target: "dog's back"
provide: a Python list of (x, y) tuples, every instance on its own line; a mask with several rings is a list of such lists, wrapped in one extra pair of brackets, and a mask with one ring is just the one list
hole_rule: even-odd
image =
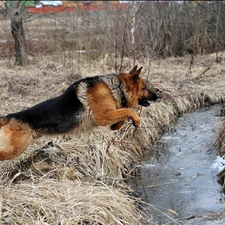
[(28, 146), (32, 139), (46, 134), (50, 135), (68, 133), (66, 132), (75, 131), (79, 132), (82, 130), (90, 129), (96, 125), (87, 98), (87, 91), (95, 84), (101, 82), (101, 76), (94, 77), (86, 78), (78, 81), (69, 86), (65, 92), (59, 96), (45, 101), (25, 110), (10, 114), (5, 117), (0, 118), (0, 160), (11, 159), (21, 154)]
[(26, 123), (34, 130), (39, 133), (44, 134), (59, 134), (64, 133), (72, 129), (79, 124), (79, 114), (81, 114), (83, 110), (82, 103), (78, 100), (76, 90), (76, 84), (69, 87), (63, 94), (55, 98), (50, 99), (45, 101), (30, 108), (19, 112), (10, 114), (5, 117), (9, 119), (14, 118), (24, 123)]

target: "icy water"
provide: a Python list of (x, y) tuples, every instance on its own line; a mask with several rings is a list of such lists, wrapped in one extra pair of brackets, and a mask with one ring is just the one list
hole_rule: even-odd
[(180, 118), (176, 123), (171, 125), (172, 128), (161, 138), (156, 156), (147, 161), (144, 161), (138, 168), (139, 174), (136, 179), (137, 189), (144, 201), (148, 203), (143, 205), (147, 212), (153, 215), (157, 224), (183, 224), (204, 225), (225, 224), (225, 213), (221, 213), (224, 207), (224, 197), (221, 193), (222, 186), (217, 183), (218, 168), (215, 168), (215, 163), (217, 152), (216, 148), (212, 151), (208, 151), (212, 146), (217, 137), (216, 129), (219, 123), (219, 115), (220, 106), (214, 106), (210, 108), (198, 110), (194, 112), (186, 114)]

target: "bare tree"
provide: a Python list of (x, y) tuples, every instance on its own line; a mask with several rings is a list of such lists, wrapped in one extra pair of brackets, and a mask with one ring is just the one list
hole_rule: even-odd
[(22, 10), (20, 7), (20, 2), (22, 1), (11, 1), (11, 5), (9, 8), (9, 12), (11, 20), (11, 31), (13, 36), (15, 49), (15, 64), (20, 66), (24, 66), (27, 65), (27, 56), (26, 41), (23, 27)]
[(219, 28), (219, 21), (220, 17), (221, 9), (222, 2), (220, 2), (218, 8), (218, 10), (216, 22), (216, 61), (218, 64), (219, 60), (218, 54), (219, 48), (219, 39), (218, 41), (219, 37), (219, 30), (218, 32)]
[(131, 16), (130, 14), (131, 20), (131, 31), (130, 29), (131, 36), (131, 40), (132, 48), (131, 48), (133, 51), (133, 57), (134, 63), (133, 63), (135, 66), (136, 62), (136, 41), (135, 36), (137, 23), (136, 25), (136, 15), (140, 5), (141, 4), (136, 1), (133, 1), (131, 5)]

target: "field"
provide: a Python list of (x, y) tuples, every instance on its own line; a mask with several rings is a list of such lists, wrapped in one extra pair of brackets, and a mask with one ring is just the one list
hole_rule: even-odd
[[(191, 69), (189, 71), (190, 56), (179, 58), (169, 58), (165, 60), (153, 60), (150, 66), (139, 61), (139, 65), (144, 67), (143, 76), (147, 78), (147, 70), (150, 69), (149, 82), (161, 90), (164, 98), (153, 104), (147, 109), (136, 108), (142, 119), (141, 128), (134, 128), (129, 121), (121, 131), (113, 132), (108, 128), (99, 128), (90, 133), (79, 134), (73, 137), (67, 136), (48, 137), (42, 138), (34, 143), (19, 157), (14, 160), (1, 162), (1, 199), (2, 203), (1, 218), (3, 224), (144, 224), (146, 220), (150, 220), (151, 216), (145, 218), (138, 206), (140, 200), (132, 191), (132, 177), (135, 173), (135, 166), (143, 156), (154, 152), (153, 146), (163, 132), (176, 117), (187, 111), (200, 107), (224, 101), (224, 79), (225, 67), (224, 54), (221, 53), (221, 63), (214, 62), (214, 54), (205, 56), (196, 56)], [(1, 76), (1, 115), (27, 108), (39, 102), (62, 93), (64, 89), (78, 77), (69, 69), (49, 58), (24, 68), (14, 67), (4, 61), (0, 66)], [(79, 75), (83, 77), (112, 72), (113, 68), (109, 69), (107, 63), (102, 60), (96, 61), (91, 68), (91, 74), (87, 70), (88, 66), (84, 63), (83, 70)], [(124, 71), (130, 70), (129, 65)]]
[[(14, 160), (0, 162), (0, 218), (2, 224), (100, 224), (104, 225), (113, 224), (133, 225), (138, 224), (154, 224), (154, 218), (150, 215), (146, 215), (141, 206), (142, 200), (133, 192), (132, 180), (136, 171), (135, 166), (147, 155), (152, 155), (156, 150), (155, 145), (165, 130), (170, 126), (170, 122), (175, 120), (185, 112), (213, 104), (225, 102), (225, 53), (219, 52), (219, 62), (215, 62), (216, 57), (215, 53), (200, 56), (187, 55), (183, 57), (158, 58), (139, 56), (136, 62), (139, 66), (143, 66), (142, 76), (148, 80), (149, 84), (159, 89), (163, 98), (148, 108), (139, 107), (135, 109), (142, 119), (141, 128), (133, 128), (131, 121), (127, 121), (126, 125), (119, 131), (112, 132), (109, 128), (100, 127), (91, 132), (84, 133), (73, 136), (66, 135), (51, 137), (44, 137), (31, 144), (25, 152)], [(30, 42), (29, 54), (30, 64), (24, 68), (13, 66), (13, 53), (7, 50), (5, 57), (0, 60), (0, 71), (1, 77), (0, 90), (1, 116), (24, 109), (52, 97), (59, 95), (73, 82), (81, 77), (112, 73), (117, 70), (116, 63), (122, 61), (121, 71), (129, 71), (133, 66), (133, 58), (126, 56), (122, 58), (109, 53), (88, 51), (84, 53), (75, 54), (75, 50), (69, 51), (72, 46), (77, 50), (78, 45), (64, 45), (64, 53), (58, 52), (58, 42), (45, 42), (43, 49), (39, 49)], [(42, 39), (48, 40), (48, 36), (44, 31), (36, 40), (40, 43)], [(224, 149), (224, 136), (221, 130), (220, 147)], [(34, 26), (26, 29), (31, 30), (32, 36), (40, 27), (36, 24), (36, 31)], [(106, 42), (95, 42), (95, 47), (99, 44), (107, 46)], [(7, 28), (5, 28), (5, 35), (2, 39), (7, 38)], [(89, 36), (89, 43), (94, 43)], [(3, 25), (7, 27), (7, 20)], [(47, 55), (46, 48), (50, 50)], [(57, 37), (57, 33), (51, 33)], [(83, 37), (79, 37), (80, 42)], [(34, 49), (35, 54), (31, 54)]]

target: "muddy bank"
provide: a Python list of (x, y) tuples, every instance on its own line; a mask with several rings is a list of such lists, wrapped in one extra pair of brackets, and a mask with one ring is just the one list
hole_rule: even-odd
[(185, 114), (183, 117), (179, 118), (176, 124), (172, 124), (170, 131), (163, 135), (159, 143), (157, 154), (149, 160), (143, 162), (139, 167), (140, 175), (136, 178), (137, 190), (141, 195), (143, 200), (148, 203), (144, 206), (148, 213), (153, 214), (155, 221), (158, 221), (157, 224), (196, 224), (200, 225), (211, 224), (225, 224), (225, 216), (221, 213), (224, 206), (222, 202), (224, 198), (220, 192), (222, 187), (217, 182), (218, 167), (213, 166), (218, 151), (214, 147), (213, 151), (209, 151), (212, 147), (217, 135), (217, 129), (220, 119), (219, 115), (220, 109), (219, 105), (198, 110), (192, 113)]

